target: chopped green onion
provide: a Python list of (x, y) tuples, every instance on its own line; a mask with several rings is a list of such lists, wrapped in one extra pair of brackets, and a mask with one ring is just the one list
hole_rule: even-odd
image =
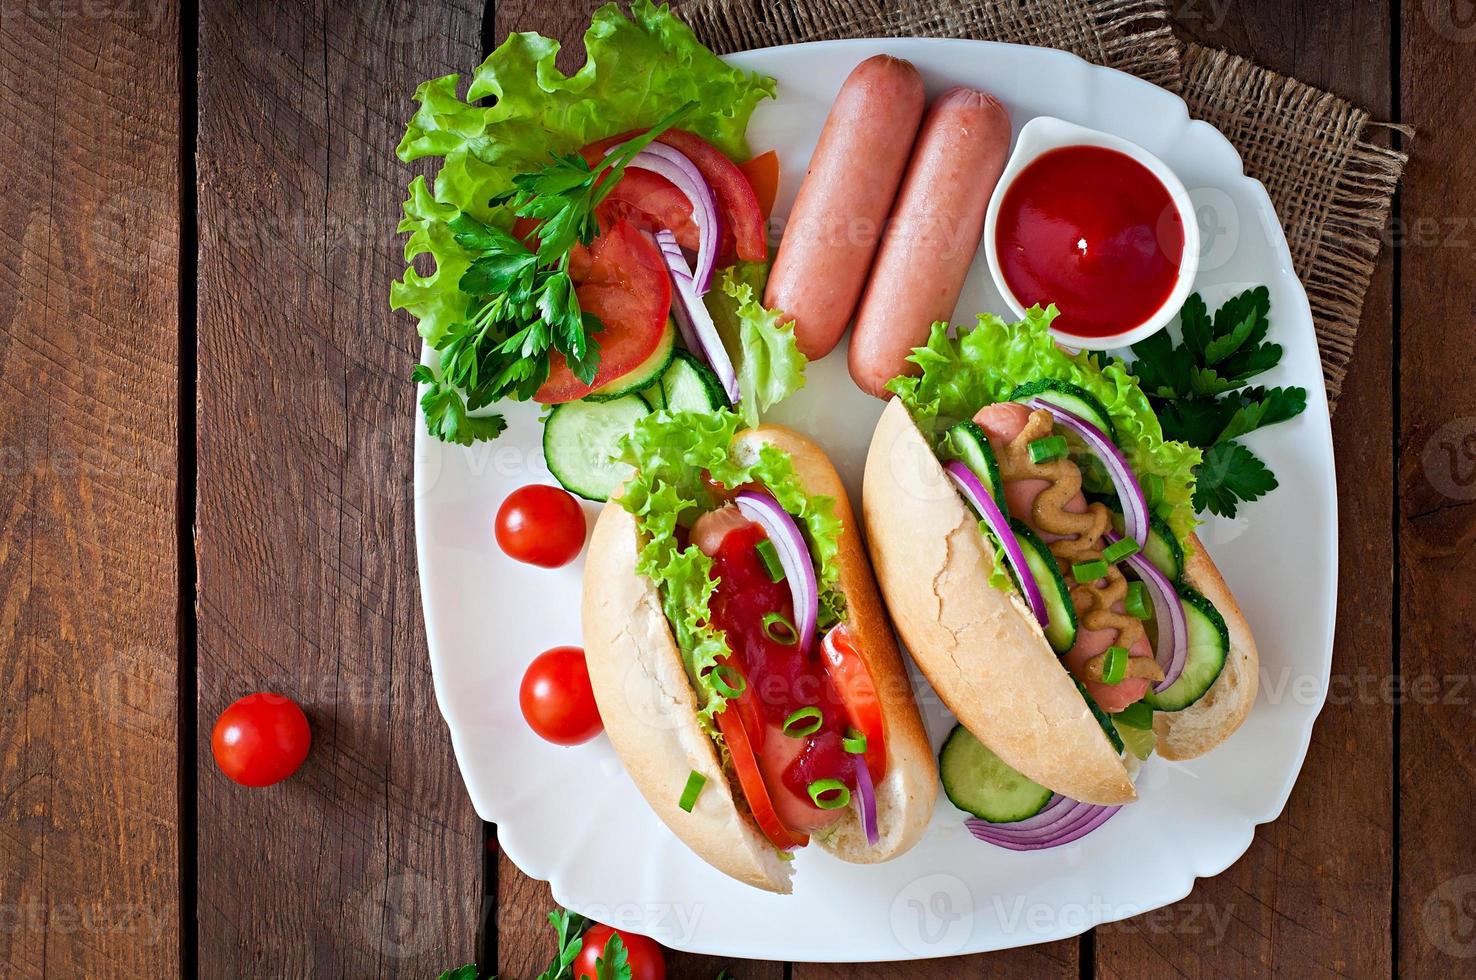
[(1146, 586), (1141, 582), (1130, 582), (1123, 602), (1125, 610), (1130, 616), (1140, 620), (1147, 620), (1153, 618), (1153, 610), (1147, 592)]
[(1140, 730), (1151, 730), (1153, 722), (1153, 709), (1143, 701), (1137, 701), (1112, 716), (1120, 724)]
[(699, 796), (707, 781), (705, 776), (697, 771), (691, 771), (679, 801), (680, 808), (686, 812), (691, 813)]
[(781, 727), (785, 735), (794, 738), (802, 738), (812, 734), (819, 730), (822, 726), (823, 718), (821, 710), (815, 706), (808, 706), (797, 710), (788, 716)]
[(1052, 435), (1034, 440), (1028, 444), (1028, 452), (1031, 462), (1037, 464), (1049, 462), (1063, 458), (1068, 455), (1069, 451), (1067, 441), (1063, 435)]
[(1106, 547), (1103, 553), (1103, 560), (1113, 564), (1139, 552), (1141, 548), (1136, 541), (1130, 538), (1122, 538)]
[(807, 791), (812, 801), (818, 808), (827, 810), (844, 808), (850, 803), (850, 791), (839, 779), (831, 778), (817, 780), (809, 784)]
[(846, 752), (852, 754), (864, 754), (867, 747), (867, 737), (856, 729), (850, 729), (847, 735), (842, 741), (843, 747)]
[(762, 627), (765, 635), (774, 642), (789, 646), (796, 645), (799, 641), (798, 631), (792, 622), (781, 614), (776, 612), (770, 612), (762, 618)]
[(1097, 581), (1105, 577), (1108, 572), (1108, 565), (1106, 561), (1098, 559), (1093, 561), (1074, 563), (1072, 567), (1072, 572), (1076, 581), (1083, 584)]
[(728, 664), (720, 664), (712, 668), (708, 675), (715, 689), (725, 698), (736, 698), (742, 695), (746, 689), (746, 679), (740, 671)]
[(1127, 649), (1120, 646), (1113, 645), (1108, 647), (1104, 654), (1105, 658), (1102, 671), (1102, 683), (1109, 685), (1116, 685), (1124, 679), (1129, 655)]
[(756, 550), (765, 567), (772, 582), (777, 583), (785, 579), (785, 574), (779, 559), (775, 545), (769, 539), (765, 538), (757, 543)]

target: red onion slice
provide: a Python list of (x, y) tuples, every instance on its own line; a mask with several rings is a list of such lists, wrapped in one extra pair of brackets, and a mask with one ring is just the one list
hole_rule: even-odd
[(1062, 846), (1079, 840), (1099, 827), (1120, 810), (1122, 806), (1100, 806), (1072, 801), (1068, 812), (1049, 826), (1030, 831), (1012, 832), (1005, 829), (1015, 825), (998, 825), (976, 819), (968, 819), (965, 824), (975, 838), (1003, 848), (1020, 851), (1036, 850)]
[(1122, 505), (1125, 534), (1143, 547), (1147, 544), (1150, 512), (1144, 493), (1128, 462), (1119, 449), (1101, 429), (1077, 415), (1046, 400), (1036, 397), (1025, 402), (1030, 408), (1048, 410), (1056, 421), (1077, 435), (1086, 443), (1088, 448), (1105, 465)]
[(862, 824), (868, 843), (875, 846), (879, 841), (879, 832), (876, 803), (873, 785), (864, 755), (856, 755), (855, 769), (857, 789), (856, 796)]
[(744, 490), (737, 495), (735, 503), (744, 515), (762, 526), (774, 546), (793, 598), (800, 651), (807, 655), (812, 648), (818, 623), (818, 583), (808, 546), (795, 519), (771, 496), (760, 491)]
[[(686, 196), (692, 205), (694, 220), (699, 230), (699, 245), (695, 271), (692, 275), (698, 298), (710, 290), (721, 234), (721, 220), (715, 194), (691, 159), (676, 149), (658, 142), (652, 142), (627, 162), (627, 168), (645, 169), (668, 180)], [(615, 152), (620, 147), (612, 147), (606, 154)]]
[[(1187, 661), (1188, 635), (1187, 618), (1176, 589), (1164, 573), (1139, 551), (1124, 560), (1144, 585), (1153, 603), (1158, 635), (1154, 658), (1165, 673), (1164, 680), (1155, 685), (1154, 692), (1161, 692), (1178, 679)], [(1107, 531), (1103, 537), (1109, 544), (1121, 539), (1117, 534)]]
[(1031, 572), (1022, 549), (1010, 528), (1009, 520), (975, 474), (962, 461), (954, 460), (945, 464), (944, 468), (970, 505), (992, 531), (1002, 546), (1007, 560), (1014, 570), (1018, 581), (1033, 614), (1043, 629), (1049, 625), (1050, 619), (1043, 595)]
[(672, 279), (675, 301), (672, 305), (672, 312), (688, 349), (699, 356), (711, 367), (721, 383), (730, 403), (736, 405), (741, 398), (736, 370), (706, 307), (697, 291), (686, 259), (672, 232), (662, 229), (654, 235)]

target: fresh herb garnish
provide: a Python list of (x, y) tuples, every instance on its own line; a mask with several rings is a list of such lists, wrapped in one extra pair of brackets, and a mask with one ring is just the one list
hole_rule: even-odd
[(1280, 345), (1265, 342), (1269, 329), (1269, 292), (1263, 285), (1230, 298), (1211, 316), (1200, 294), (1190, 295), (1181, 312), (1182, 340), (1177, 346), (1164, 330), (1132, 347), (1137, 359), (1132, 368), (1157, 415), (1166, 438), (1184, 442), (1204, 450), (1204, 458), (1196, 469), (1195, 508), (1234, 518), (1240, 501), (1254, 501), (1277, 487), (1276, 477), (1254, 453), (1236, 439), (1252, 431), (1295, 417), (1305, 409), (1307, 393), (1302, 387), (1247, 387), (1248, 380), (1278, 364), (1284, 351)]
[(596, 961), (596, 980), (632, 980), (632, 971), (628, 962), (628, 953), (618, 933), (611, 932), (603, 951)]
[(572, 966), (581, 951), (584, 933), (594, 922), (582, 915), (559, 908), (551, 912), (548, 917), (558, 936), (558, 950), (548, 968), (538, 976), (537, 980), (564, 980), (573, 976)]
[(440, 374), (422, 364), (413, 369), (412, 380), (427, 387), (420, 401), (429, 432), (442, 440), (465, 445), (497, 437), (506, 427), (501, 415), (474, 416), (469, 414), (503, 398), (529, 400), (548, 377), (551, 352), (562, 354), (576, 377), (586, 385), (594, 381), (600, 357), (596, 335), (604, 326), (595, 315), (581, 309), (570, 269), (570, 252), (576, 244), (589, 246), (599, 233), (594, 211), (620, 179), (629, 160), (694, 108), (689, 102), (591, 167), (579, 154), (550, 154), (551, 162), (535, 171), (512, 177), (512, 188), (494, 197), (490, 203), (507, 207), (514, 216), (536, 221), (528, 238), (537, 240), (536, 250), (508, 231), (482, 222), (463, 211), (447, 223), (458, 246), (473, 256), (458, 285), (470, 300), (464, 321), (451, 325), (433, 346), (440, 354)]

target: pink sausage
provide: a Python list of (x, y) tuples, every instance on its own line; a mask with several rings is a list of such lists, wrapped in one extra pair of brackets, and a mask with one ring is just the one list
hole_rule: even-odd
[(913, 348), (925, 343), (933, 322), (950, 318), (980, 242), (988, 203), (1005, 164), (1012, 134), (1009, 113), (992, 95), (957, 86), (938, 97), (928, 112), (857, 314), (849, 350), (849, 369), (859, 388), (884, 398), (886, 382), (916, 368), (905, 360)]
[(924, 85), (917, 70), (910, 62), (879, 54), (862, 62), (850, 73), (831, 108), (785, 228), (765, 292), (764, 306), (781, 310), (794, 321), (798, 348), (810, 359), (822, 358), (835, 347), (851, 318), (904, 171), (925, 105)]

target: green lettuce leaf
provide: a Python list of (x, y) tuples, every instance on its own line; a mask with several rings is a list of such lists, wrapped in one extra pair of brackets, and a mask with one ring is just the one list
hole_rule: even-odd
[(787, 454), (766, 445), (753, 460), (738, 460), (728, 450), (734, 435), (745, 426), (741, 417), (732, 411), (674, 413), (662, 410), (642, 418), (621, 442), (620, 457), (637, 471), (617, 500), (635, 519), (643, 542), (635, 570), (655, 582), (701, 708), (698, 714), (711, 733), (713, 716), (721, 711), (727, 700), (713, 687), (708, 672), (731, 651), (723, 633), (710, 625), (710, 600), (717, 583), (712, 577), (713, 561), (693, 545), (682, 547), (676, 536), (677, 525), (690, 526), (699, 515), (720, 505), (706, 479), (730, 488), (754, 481), (762, 485), (802, 526), (817, 564), (822, 622), (842, 621), (845, 611), (836, 558), (841, 527), (832, 498), (805, 494)]
[(740, 262), (723, 270), (715, 288), (705, 296), (705, 302), (726, 348), (734, 359), (741, 398), (739, 408), (749, 426), (757, 426), (762, 413), (803, 387), (807, 360), (798, 348), (792, 323), (782, 322), (779, 312), (765, 309), (759, 301), (769, 270), (768, 264)]
[(987, 522), (979, 521), (979, 527), (983, 540), (988, 547), (987, 551), (992, 562), (987, 580), (992, 588), (1009, 593), (1018, 591), (1007, 565), (1005, 551)]
[(1046, 377), (1076, 384), (1095, 395), (1107, 409), (1117, 429), (1119, 446), (1140, 479), (1152, 473), (1163, 482), (1157, 510), (1182, 543), (1199, 523), (1194, 511), (1195, 468), (1201, 461), (1201, 451), (1185, 443), (1165, 440), (1159, 421), (1137, 381), (1121, 361), (1065, 351), (1054, 342), (1048, 329), (1057, 312), (1054, 306), (1042, 311), (1038, 306), (1028, 311), (1024, 320), (1010, 325), (994, 314), (980, 314), (977, 325), (950, 338), (948, 324), (935, 324), (926, 346), (915, 349), (909, 359), (922, 368), (920, 376), (894, 378), (887, 387), (904, 401), (923, 432), (933, 439), (955, 421), (971, 417), (980, 407), (1007, 399), (1017, 384)]
[(613, 2), (598, 9), (584, 38), (587, 61), (574, 75), (566, 76), (554, 66), (560, 42), (532, 33), (514, 33), (476, 69), (464, 97), (458, 94), (460, 75), (452, 74), (424, 82), (414, 93), (418, 106), (396, 151), (402, 161), (437, 158), (442, 162), (431, 183), (417, 177), (411, 185), (399, 230), (412, 236), (406, 247), (406, 262), (424, 254), (435, 260), (436, 272), (423, 277), (410, 268), (391, 291), (391, 309), (408, 309), (418, 318), (420, 334), (434, 344), (466, 311), (467, 298), (456, 287), (471, 258), (444, 226), (460, 210), (485, 223), (508, 229), (513, 219), (507, 208), (490, 204), (493, 196), (509, 189), (512, 177), (548, 162), (551, 153), (568, 153), (600, 138), (651, 125), (691, 100), (699, 104), (681, 126), (702, 136), (731, 157), (742, 160), (749, 156), (744, 134), (755, 105), (775, 94), (775, 80), (725, 65), (667, 6), (656, 7), (650, 0), (632, 0), (629, 20)]

